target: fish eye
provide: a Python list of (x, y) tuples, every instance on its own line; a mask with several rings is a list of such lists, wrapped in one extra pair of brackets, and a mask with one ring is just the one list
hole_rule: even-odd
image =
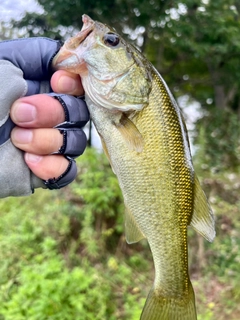
[(108, 33), (104, 35), (103, 39), (104, 43), (108, 46), (114, 47), (118, 45), (120, 41), (119, 36), (116, 34), (112, 33)]

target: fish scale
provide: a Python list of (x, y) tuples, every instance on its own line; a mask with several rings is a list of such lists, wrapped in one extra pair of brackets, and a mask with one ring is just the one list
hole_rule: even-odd
[(126, 239), (128, 243), (135, 243), (146, 237), (152, 252), (155, 270), (155, 279), (142, 312), (141, 320), (197, 320), (194, 293), (188, 274), (188, 256), (187, 229), (189, 225), (211, 242), (215, 236), (214, 219), (210, 207), (193, 169), (186, 128), (181, 112), (166, 84), (157, 71), (137, 49), (129, 44), (117, 34), (115, 30), (84, 15), (83, 20), (84, 24), (82, 30), (74, 37), (68, 40), (53, 60), (53, 67), (80, 74), (90, 115), (101, 138), (104, 150), (117, 177), (123, 196), (126, 209), (125, 218)]

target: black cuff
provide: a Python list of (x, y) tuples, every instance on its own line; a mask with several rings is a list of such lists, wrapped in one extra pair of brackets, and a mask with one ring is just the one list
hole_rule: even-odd
[(69, 160), (69, 164), (65, 172), (57, 178), (47, 179), (49, 180), (43, 180), (43, 182), (47, 188), (51, 190), (58, 189), (64, 187), (70, 183), (74, 180), (77, 174), (77, 167), (75, 162), (72, 158), (68, 157), (65, 157)]

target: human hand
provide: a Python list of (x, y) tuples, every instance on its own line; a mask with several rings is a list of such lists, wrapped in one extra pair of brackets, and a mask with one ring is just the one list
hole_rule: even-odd
[[(49, 83), (50, 77), (49, 68), (52, 57), (59, 47), (58, 42), (47, 39), (34, 38), (6, 42), (0, 42), (0, 59), (4, 59), (0, 65), (0, 77), (2, 76), (0, 88), (0, 121), (1, 129), (5, 127), (5, 143), (1, 133), (0, 160), (1, 167), (0, 178), (0, 197), (15, 195), (29, 194), (33, 188), (45, 185), (36, 176), (42, 179), (49, 188), (56, 188), (61, 187), (72, 181), (76, 174), (76, 166), (74, 162), (58, 154), (51, 154), (60, 152), (72, 157), (78, 156), (84, 151), (86, 144), (86, 137), (80, 128), (85, 125), (89, 117), (87, 109), (83, 101), (72, 96), (54, 94), (57, 99), (45, 94), (35, 94), (41, 92), (44, 84), (44, 92), (49, 91)], [(59, 71), (53, 74), (51, 81), (52, 89), (57, 93), (65, 93), (73, 95), (82, 95), (83, 91), (79, 76)], [(13, 130), (11, 135), (12, 141), (8, 139), (12, 125), (8, 117), (9, 108), (12, 102), (11, 117), (17, 126)], [(23, 160), (23, 156), (18, 149), (14, 148), (11, 141), (20, 149), (26, 151), (25, 160), (32, 172), (30, 172)], [(59, 129), (53, 128), (60, 123), (64, 123)], [(23, 70), (25, 81), (19, 69)], [(13, 66), (7, 60), (11, 61), (18, 69)], [(18, 51), (14, 50), (14, 46), (18, 47)], [(22, 95), (29, 95), (18, 99)], [(65, 117), (68, 113), (69, 118)]]

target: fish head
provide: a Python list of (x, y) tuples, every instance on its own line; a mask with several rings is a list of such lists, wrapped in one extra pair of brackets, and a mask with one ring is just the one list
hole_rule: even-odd
[(83, 26), (80, 32), (75, 36), (67, 40), (53, 60), (53, 68), (56, 70), (62, 69), (81, 75), (83, 85), (85, 92), (95, 104), (111, 110), (129, 111), (132, 110), (141, 110), (144, 106), (148, 104), (148, 98), (151, 87), (151, 72), (147, 61), (135, 47), (129, 44), (112, 28), (99, 22), (93, 20), (86, 15), (83, 15)]

